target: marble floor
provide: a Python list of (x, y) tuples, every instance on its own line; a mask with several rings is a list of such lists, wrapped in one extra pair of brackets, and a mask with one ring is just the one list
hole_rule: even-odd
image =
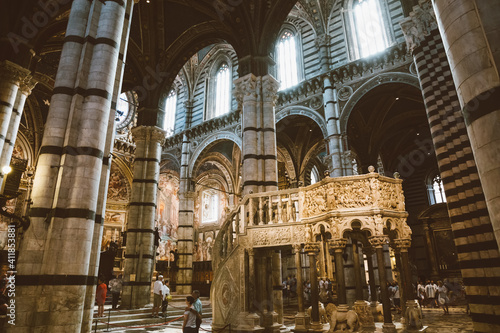
[[(465, 306), (450, 307), (449, 315), (444, 315), (442, 309), (433, 309), (429, 308), (423, 309), (423, 324), (428, 327), (425, 332), (430, 333), (472, 333), (473, 330), (471, 318), (467, 315)], [(182, 322), (182, 319), (169, 318), (172, 322), (165, 325), (160, 324), (154, 325), (149, 325), (141, 327), (122, 329), (112, 329), (111, 332), (141, 332), (176, 333), (181, 332), (180, 326)], [(284, 322), (288, 329), (293, 327), (293, 319), (294, 313), (292, 308), (286, 308), (284, 315)], [(211, 332), (211, 318), (205, 318), (199, 332)], [(395, 321), (398, 332), (403, 332), (402, 326), (397, 322), (399, 319), (397, 314), (395, 314)], [(378, 323), (375, 332), (381, 332), (381, 323)], [(327, 332), (329, 324), (326, 324), (324, 328)]]

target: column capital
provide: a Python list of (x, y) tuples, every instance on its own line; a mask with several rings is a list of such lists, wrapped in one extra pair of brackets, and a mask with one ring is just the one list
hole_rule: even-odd
[(247, 251), (249, 256), (253, 256), (255, 255), (255, 251), (254, 248), (251, 248), (247, 249)]
[(406, 238), (404, 239), (396, 239), (394, 240), (394, 244), (398, 250), (399, 249), (402, 252), (407, 252), (411, 245), (411, 239), (406, 239)]
[(249, 99), (256, 100), (257, 96), (257, 91), (258, 77), (250, 73), (233, 81), (235, 86), (234, 93), (235, 97), (239, 104), (241, 104), (245, 98)]
[(19, 87), (19, 88), (22, 92), (24, 94), (27, 96), (29, 96), (34, 88), (38, 82), (38, 81), (34, 79), (31, 75), (28, 75), (25, 79), (20, 82)]
[(262, 84), (262, 91), (263, 101), (265, 102), (269, 102), (274, 106), (276, 103), (278, 95), (277, 94), (280, 85), (278, 81), (272, 76), (268, 74), (261, 78)]
[(158, 127), (154, 126), (139, 126), (132, 128), (132, 134), (135, 141), (151, 141), (160, 143), (162, 146), (165, 140), (166, 131)]
[(304, 247), (304, 251), (308, 253), (309, 255), (318, 253), (320, 250), (320, 245), (317, 243), (306, 243)]
[(380, 248), (389, 243), (389, 239), (387, 236), (383, 235), (380, 236), (373, 236), (369, 238), (369, 241), (372, 247), (376, 248)]
[(190, 109), (188, 108), (193, 108), (194, 106), (194, 101), (191, 99), (184, 101), (184, 104), (185, 108)]
[(30, 71), (18, 65), (7, 60), (3, 60), (5, 61), (0, 61), (0, 76), (2, 79), (18, 86), (28, 77), (30, 76)]
[(408, 17), (400, 21), (400, 24), (407, 44), (407, 48), (410, 53), (419, 46), (426, 36), (429, 36), (431, 31), (438, 28), (435, 13), (430, 0), (420, 0), (418, 5), (414, 6), (412, 11)]
[(335, 252), (344, 250), (347, 244), (347, 239), (343, 238), (336, 238), (338, 239), (333, 239), (328, 241), (329, 248), (335, 250)]

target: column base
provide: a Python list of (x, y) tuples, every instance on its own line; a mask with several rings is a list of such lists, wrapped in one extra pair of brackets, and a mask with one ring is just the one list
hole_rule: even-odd
[(353, 308), (354, 312), (355, 311), (358, 316), (359, 322), (362, 328), (374, 328), (375, 326), (374, 320), (371, 307), (369, 302), (362, 300), (358, 300), (354, 303)]
[(309, 332), (323, 332), (323, 324), (322, 324), (319, 322), (312, 322), (308, 331)]
[(310, 325), (310, 317), (304, 312), (298, 312), (295, 317), (295, 326), (294, 331), (299, 332), (304, 332), (308, 330)]
[(269, 333), (279, 333), (282, 326), (282, 325), (278, 323), (278, 317), (277, 313), (273, 311), (274, 312), (269, 312), (263, 313), (262, 318), (262, 323), (264, 328), (264, 332)]
[(382, 322), (384, 321), (383, 314), (383, 304), (377, 301), (375, 302), (371, 302), (370, 305), (372, 311), (373, 319), (374, 317), (374, 322)]
[(408, 329), (414, 329), (418, 330), (423, 328), (422, 317), (422, 313), (418, 303), (416, 300), (408, 300), (406, 303), (406, 311), (404, 316), (405, 320), (405, 328)]
[(387, 333), (396, 333), (397, 331), (396, 326), (392, 323), (384, 323), (382, 326), (382, 332)]

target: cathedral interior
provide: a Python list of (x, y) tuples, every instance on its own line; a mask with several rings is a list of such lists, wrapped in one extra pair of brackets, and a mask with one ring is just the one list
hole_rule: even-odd
[[(298, 299), (295, 332), (321, 332), (317, 293), (311, 293), (312, 313), (306, 312), (302, 287), (308, 279), (315, 290), (321, 278), (333, 281), (331, 299), (340, 312), (355, 311), (363, 328), (381, 320), (385, 331), (394, 331), (386, 283), (399, 282), (402, 304), (409, 314), (417, 307), (415, 289), (418, 280), (444, 280), (463, 288), (475, 332), (500, 332), (500, 1), (474, 0), (19, 0), (3, 2), (0, 23), (0, 165), (1, 201), (0, 240), (1, 272), (15, 277), (10, 298), (15, 305), (15, 326), (5, 322), (7, 332), (91, 332), (97, 276), (123, 275), (122, 307), (135, 310), (151, 303), (151, 286), (159, 273), (167, 278), (174, 293), (184, 296), (197, 289), (212, 302), (212, 328), (223, 332), (229, 322), (239, 332), (279, 332), (283, 312), (282, 281), (296, 276)], [(382, 318), (374, 315), (377, 302), (383, 306)], [(406, 324), (417, 329), (409, 316)]]

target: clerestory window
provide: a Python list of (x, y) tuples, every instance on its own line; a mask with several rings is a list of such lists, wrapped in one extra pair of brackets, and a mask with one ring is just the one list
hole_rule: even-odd
[(168, 137), (173, 135), (174, 134), (175, 124), (176, 106), (177, 102), (177, 96), (176, 91), (172, 89), (168, 95), (165, 105), (165, 114), (163, 127), (166, 132), (166, 136)]
[(297, 46), (296, 35), (286, 29), (281, 36), (277, 45), (277, 57), (278, 75), (278, 79), (280, 82), (280, 91), (296, 85), (299, 81), (298, 61), (297, 54)]
[(231, 76), (230, 69), (227, 63), (224, 62), (217, 71), (215, 83), (216, 83), (215, 108), (215, 112), (214, 117), (218, 117), (227, 113), (230, 111), (230, 101), (231, 97), (230, 93), (231, 85)]
[(389, 45), (389, 40), (382, 13), (380, 6), (379, 0), (354, 0), (352, 9), (354, 24), (353, 38), (355, 42), (356, 59), (366, 57), (385, 50)]

